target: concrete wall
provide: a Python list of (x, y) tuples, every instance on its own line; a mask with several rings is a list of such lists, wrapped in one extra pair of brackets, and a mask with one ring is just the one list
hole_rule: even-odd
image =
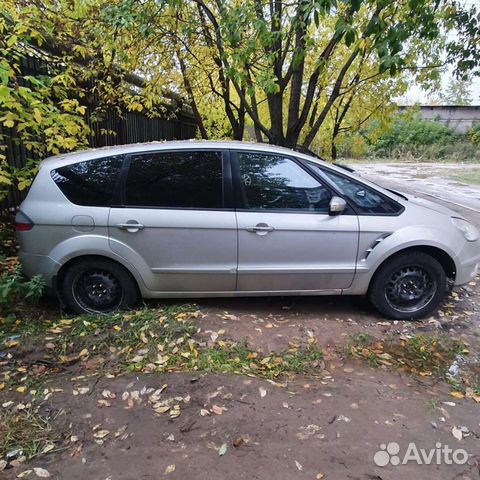
[[(459, 133), (464, 133), (472, 126), (473, 122), (480, 123), (480, 106), (420, 106), (420, 115), (427, 120), (437, 120), (442, 123), (443, 123), (453, 130)], [(404, 110), (411, 107), (400, 106), (398, 110)]]

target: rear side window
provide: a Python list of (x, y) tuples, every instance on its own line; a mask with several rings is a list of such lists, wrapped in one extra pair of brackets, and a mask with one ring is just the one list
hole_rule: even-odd
[(116, 184), (122, 165), (123, 157), (119, 156), (113, 156), (104, 158), (94, 159), (65, 166), (51, 171), (51, 177), (69, 201), (75, 204), (85, 206), (109, 206), (111, 205)]
[(132, 157), (126, 183), (125, 201), (126, 205), (165, 208), (183, 208), (218, 209), (223, 207), (222, 157), (222, 153), (217, 151), (188, 151), (184, 152), (160, 152), (136, 155)]
[(373, 189), (355, 180), (333, 172), (327, 169), (322, 169), (317, 165), (308, 163), (312, 168), (320, 171), (327, 175), (336, 186), (340, 192), (352, 202), (360, 213), (375, 215), (394, 215), (402, 212), (402, 206), (393, 200), (385, 196)]

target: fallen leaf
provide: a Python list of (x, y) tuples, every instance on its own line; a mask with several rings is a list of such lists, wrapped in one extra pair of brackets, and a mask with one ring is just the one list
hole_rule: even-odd
[(102, 396), (105, 398), (113, 399), (116, 398), (116, 394), (106, 389), (102, 391)]
[(50, 477), (50, 473), (46, 470), (42, 468), (38, 467), (34, 467), (36, 468), (33, 468), (34, 472), (37, 476), (42, 478), (46, 478)]
[(259, 391), (261, 398), (264, 398), (266, 395), (267, 394), (267, 390), (265, 388), (261, 387), (259, 387)]
[(244, 439), (241, 437), (236, 437), (238, 438), (234, 439), (232, 443), (235, 448), (239, 448), (244, 442)]
[(462, 440), (463, 436), (462, 430), (456, 426), (454, 426), (451, 431), (453, 436), (458, 440)]
[(211, 411), (216, 414), (219, 415), (221, 415), (223, 412), (223, 408), (215, 404), (211, 407)]
[(47, 444), (49, 445), (46, 445), (43, 449), (41, 453), (44, 454), (49, 452), (55, 448), (55, 445), (51, 444)]
[(103, 430), (105, 429), (101, 430), (100, 430), (94, 433), (93, 436), (98, 439), (102, 439), (109, 435), (111, 433), (107, 430)]
[(225, 443), (219, 448), (218, 452), (219, 456), (224, 456), (227, 451), (228, 446), (227, 443)]
[(296, 468), (300, 471), (303, 471), (303, 466), (297, 461), (295, 461)]
[(170, 406), (166, 405), (161, 405), (157, 407), (154, 407), (154, 411), (158, 414), (162, 414), (167, 412), (170, 410)]
[(22, 472), (17, 475), (17, 478), (23, 478), (29, 475), (31, 474), (29, 473), (33, 473), (32, 472), (31, 468), (30, 470), (26, 470)]
[(451, 394), (450, 395), (458, 399), (464, 399), (464, 397), (465, 397), (463, 393), (459, 391), (453, 391), (449, 393)]
[(174, 464), (167, 466), (167, 468), (165, 470), (165, 474), (169, 474), (175, 471), (176, 468), (175, 464)]
[(179, 417), (181, 413), (180, 406), (178, 405), (174, 405), (170, 410), (169, 414), (171, 418), (175, 418)]
[(124, 425), (118, 429), (114, 434), (116, 438), (117, 438), (125, 433), (128, 427), (127, 425)]

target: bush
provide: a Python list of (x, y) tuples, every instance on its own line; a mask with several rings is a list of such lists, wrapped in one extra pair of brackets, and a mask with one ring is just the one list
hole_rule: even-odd
[(455, 162), (470, 161), (478, 161), (480, 157), (480, 150), (473, 140), (476, 136), (480, 137), (480, 130), (467, 135), (456, 133), (445, 125), (435, 120), (424, 120), (418, 114), (412, 115), (407, 113), (399, 116), (393, 124), (391, 130), (381, 135), (371, 146), (371, 154), (375, 157), (384, 157), (405, 160), (430, 161), (451, 161)]
[(474, 144), (480, 146), (480, 123), (478, 122), (474, 122), (472, 126), (467, 133), (469, 140)]
[(42, 277), (38, 275), (26, 280), (22, 274), (20, 265), (13, 259), (4, 259), (1, 260), (2, 272), (0, 276), (0, 312), (10, 311), (17, 303), (25, 299), (35, 302), (41, 297), (44, 287), (44, 282)]

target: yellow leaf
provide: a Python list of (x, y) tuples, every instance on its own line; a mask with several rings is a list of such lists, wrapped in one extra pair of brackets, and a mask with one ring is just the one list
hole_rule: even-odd
[(458, 399), (464, 399), (464, 394), (462, 392), (458, 391), (452, 391), (454, 392), (450, 392), (451, 396), (452, 396)]
[(26, 389), (25, 386), (21, 386), (16, 388), (17, 392), (22, 393), (24, 393)]
[(6, 347), (10, 348), (13, 347), (17, 346), (19, 343), (19, 342), (15, 340), (11, 340), (6, 342), (5, 343)]
[(41, 123), (42, 119), (42, 116), (40, 112), (36, 107), (34, 110), (34, 118), (37, 123)]
[(3, 390), (5, 387), (5, 383), (3, 382), (1, 383), (0, 384), (0, 390)]
[(120, 331), (122, 330), (120, 326), (116, 325), (113, 327), (115, 329), (113, 330)]

